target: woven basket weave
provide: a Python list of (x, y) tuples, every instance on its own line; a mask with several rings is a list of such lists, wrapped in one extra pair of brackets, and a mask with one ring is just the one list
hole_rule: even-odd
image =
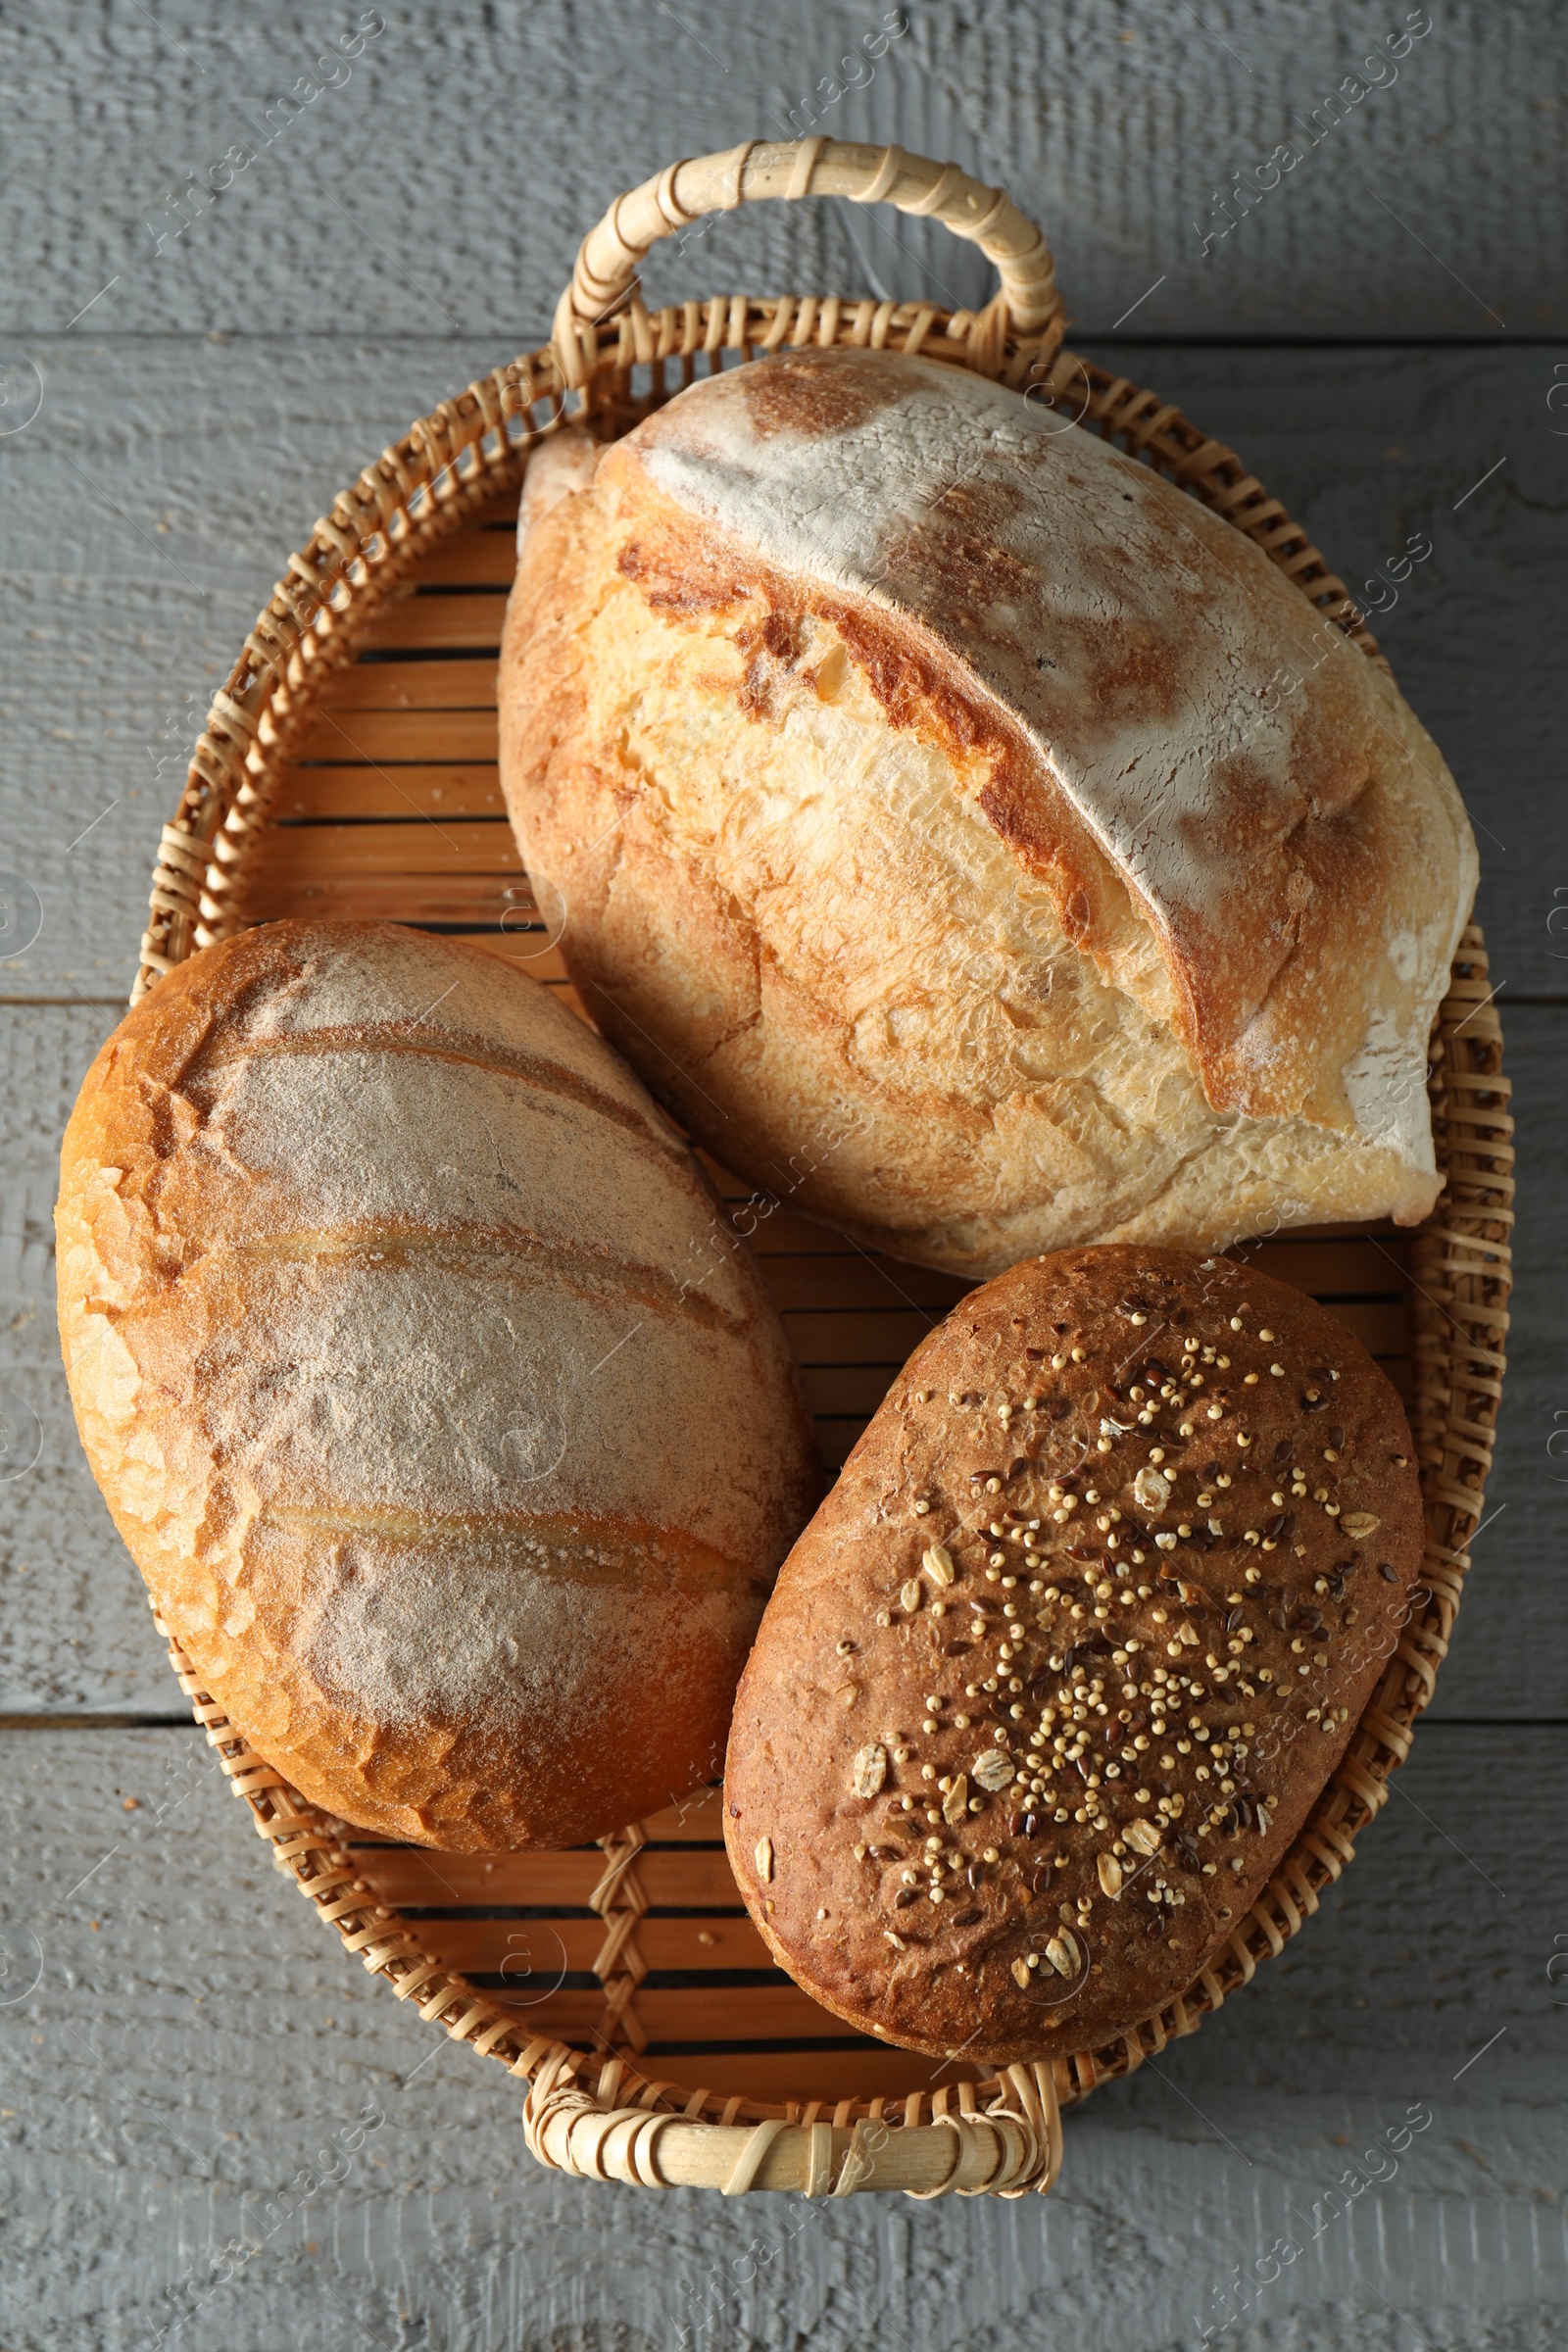
[[(1008, 201), (950, 165), (821, 138), (683, 162), (618, 201), (584, 242), (549, 345), (499, 369), (416, 423), (339, 496), (285, 572), (211, 710), (175, 818), (164, 828), (135, 999), (199, 947), (286, 912), (390, 917), (476, 940), (572, 997), (528, 889), (496, 789), (494, 661), (512, 563), (516, 497), (529, 451), (570, 414), (609, 440), (723, 360), (813, 345), (917, 352), (1016, 386), (1150, 464), (1255, 539), (1326, 618), (1386, 667), (1342, 581), (1239, 459), (1164, 402), (1061, 348), (1063, 320), (1045, 241)], [(1462, 940), (1429, 1057), (1435, 1136), (1447, 1187), (1416, 1235), (1345, 1227), (1246, 1248), (1267, 1269), (1326, 1298), (1396, 1378), (1411, 1414), (1428, 1509), (1423, 1593), (1339, 1768), (1261, 1898), (1189, 1990), (1133, 2033), (1051, 2065), (940, 2068), (849, 2032), (768, 1966), (725, 1865), (713, 1791), (574, 1854), (458, 1857), (378, 1844), (314, 1811), (236, 1733), (172, 1643), (170, 1657), (225, 1774), (284, 1871), (351, 1952), (429, 2020), (518, 2079), (527, 2145), (546, 2165), (648, 2186), (1018, 2194), (1051, 2187), (1061, 2160), (1060, 2110), (1193, 2030), (1298, 1929), (1383, 1801), (1445, 1655), (1481, 1511), (1504, 1366), (1512, 1180), (1501, 1039), (1479, 930)], [(977, 314), (907, 303), (735, 296), (647, 312), (634, 273), (650, 244), (713, 210), (820, 193), (936, 216), (998, 265), (1002, 290)], [(895, 1282), (784, 1204), (758, 1231), (760, 1262), (797, 1346), (828, 1458), (841, 1460), (911, 1348), (965, 1286), (901, 1265)], [(539, 1942), (560, 1947), (561, 1969), (535, 1969)]]

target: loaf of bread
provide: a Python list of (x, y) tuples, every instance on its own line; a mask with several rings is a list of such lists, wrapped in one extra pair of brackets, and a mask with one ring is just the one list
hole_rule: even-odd
[(866, 351), (785, 352), (696, 383), (598, 457), (568, 433), (536, 457), (501, 662), (501, 778), (529, 871), (565, 901), (564, 958), (597, 1022), (724, 1163), (891, 1251), (974, 1277), (1082, 1240), (1144, 1239), (1202, 1248), (1302, 1221), (1421, 1218), (1439, 1192), (1424, 1077), (1430, 1031), (1477, 883), (1474, 845), (1452, 778), (1395, 686), (1243, 533), (1150, 469), (1018, 393), (952, 365)]
[(965, 1298), (914, 1354), (784, 1567), (742, 1680), (729, 1745), (724, 1811), (730, 1861), (754, 1920), (779, 1961), (817, 2001), (865, 2030), (926, 2053), (1002, 2063), (1082, 2050), (1131, 2029), (1187, 1988), (1243, 1922), (1333, 1771), (1410, 1612), (1424, 1537), (1412, 1443), (1396, 1390), (1342, 1322), (1299, 1292), (1236, 1263), (1122, 1245), (1025, 1263)]
[(65, 1138), (57, 1220), (60, 1322), (71, 1391), (87, 1458), (161, 1613), (232, 1721), (310, 1799), (366, 1830), (459, 1850), (570, 1844), (607, 1833), (717, 1774), (737, 1677), (777, 1566), (820, 1490), (797, 1379), (776, 1314), (680, 1142), (612, 1052), (543, 988), (480, 950), (389, 925), (288, 921), (211, 947), (169, 974), (119, 1027), (89, 1071)]

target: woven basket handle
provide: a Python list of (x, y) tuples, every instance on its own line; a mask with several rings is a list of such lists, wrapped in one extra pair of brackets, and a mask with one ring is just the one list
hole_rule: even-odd
[(570, 286), (562, 295), (554, 320), (554, 345), (565, 383), (580, 388), (593, 365), (592, 330), (632, 292), (640, 263), (655, 242), (707, 215), (763, 199), (833, 195), (860, 203), (889, 202), (905, 213), (935, 216), (957, 236), (977, 243), (999, 270), (1002, 287), (983, 317), (998, 348), (1009, 325), (1022, 335), (1041, 332), (1060, 312), (1052, 257), (1039, 228), (1017, 210), (1005, 193), (977, 181), (956, 166), (906, 154), (899, 146), (878, 147), (819, 137), (794, 142), (745, 142), (732, 150), (678, 162), (616, 200), (581, 243)]

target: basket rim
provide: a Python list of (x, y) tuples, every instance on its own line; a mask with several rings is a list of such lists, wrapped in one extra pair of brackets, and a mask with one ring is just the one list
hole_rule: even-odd
[[(171, 1638), (170, 1660), (227, 1779), (283, 1870), (363, 1963), (431, 2021), (530, 2084), (522, 2115), (528, 2147), (544, 2164), (649, 2187), (701, 2182), (735, 2194), (751, 2187), (1015, 2195), (1052, 2186), (1061, 2160), (1060, 2111), (1191, 2032), (1295, 1934), (1352, 1856), (1356, 1837), (1382, 1806), (1446, 1654), (1484, 1497), (1505, 1359), (1513, 1159), (1498, 1018), (1480, 929), (1471, 923), (1458, 947), (1429, 1057), (1434, 1138), (1446, 1188), (1413, 1242), (1409, 1298), (1417, 1375), (1411, 1423), (1428, 1514), (1419, 1615), (1410, 1616), (1342, 1757), (1268, 1885), (1193, 1985), (1127, 2033), (1093, 2049), (899, 2099), (771, 2102), (707, 2092), (638, 2075), (620, 2047), (585, 2053), (537, 2034), (424, 1950), (416, 1928), (375, 1899), (335, 1829), (247, 1744)], [(355, 659), (389, 598), (433, 549), (519, 483), (532, 450), (570, 417), (612, 439), (731, 351), (746, 359), (805, 346), (898, 350), (974, 368), (984, 353), (970, 315), (921, 303), (719, 297), (648, 314), (635, 290), (622, 311), (589, 330), (598, 356), (580, 395), (567, 394), (554, 345), (522, 355), (418, 420), (340, 496), (288, 566), (213, 706), (174, 818), (164, 828), (133, 1004), (187, 956), (241, 927), (235, 887), (321, 685)], [(999, 380), (1061, 406), (1084, 395), (1077, 417), (1172, 478), (1260, 544), (1319, 612), (1388, 669), (1358, 609), (1304, 532), (1228, 447), (1206, 436), (1160, 397), (1064, 349), (1058, 320), (1034, 337), (1009, 334), (994, 371)], [(643, 1838), (635, 1825), (606, 1840), (606, 1926), (618, 1917), (613, 1886)], [(604, 1980), (612, 2023), (633, 1987), (630, 1978)]]
[[(324, 679), (352, 662), (384, 604), (422, 557), (521, 479), (533, 448), (569, 420), (612, 439), (696, 378), (699, 358), (713, 371), (729, 354), (742, 361), (808, 347), (894, 351), (982, 372), (1087, 424), (1163, 473), (1256, 542), (1320, 614), (1392, 674), (1362, 611), (1305, 532), (1230, 448), (1190, 423), (1179, 408), (1065, 347), (1059, 318), (1036, 335), (1007, 334), (993, 371), (973, 334), (976, 315), (924, 303), (804, 297), (714, 297), (649, 312), (635, 291), (622, 311), (580, 334), (596, 338), (597, 361), (580, 390), (568, 388), (554, 342), (517, 356), (416, 420), (342, 492), (287, 565), (210, 708), (173, 817), (163, 827), (131, 1004), (177, 962), (232, 930), (232, 880), (248, 835), (268, 816), (268, 795)], [(633, 371), (648, 369), (655, 381), (641, 397), (632, 394)]]

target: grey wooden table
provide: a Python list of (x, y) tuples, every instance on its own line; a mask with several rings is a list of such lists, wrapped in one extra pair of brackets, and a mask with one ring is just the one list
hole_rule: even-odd
[[(1568, 854), (1562, 821), (1562, 518), (1568, 500), (1568, 294), (1562, 246), (1566, 20), (1560, 7), (1242, 0), (914, 0), (907, 13), (834, 0), (504, 0), (320, 10), (211, 0), (6, 0), (0, 385), (6, 727), (0, 832), (0, 1037), (4, 1037), (0, 1524), (0, 2348), (360, 2347), (451, 2351), (1050, 2344), (1054, 2352), (1341, 2347), (1518, 2352), (1563, 2341), (1568, 1904), (1561, 1879), (1568, 1606), (1560, 1566), (1568, 1447), (1562, 1047), (1568, 1032)], [(1354, 1868), (1285, 1956), (1200, 2034), (1071, 2118), (1061, 2189), (1023, 2204), (661, 2198), (547, 2178), (523, 2152), (514, 2086), (438, 2039), (347, 1963), (269, 1868), (192, 1731), (73, 1433), (54, 1343), (49, 1223), (60, 1127), (132, 975), (153, 851), (201, 713), (277, 570), (336, 488), (415, 415), (544, 333), (579, 233), (615, 192), (677, 154), (814, 128), (950, 157), (1009, 188), (1049, 230), (1080, 345), (1159, 389), (1243, 451), (1354, 583), (1423, 530), (1434, 551), (1376, 625), (1407, 693), (1446, 750), (1480, 831), (1482, 899), (1521, 1119), (1521, 1267), (1500, 1456), (1472, 1583), (1438, 1700)], [(987, 289), (974, 256), (897, 217), (826, 205), (737, 216), (649, 270), (655, 299), (746, 286), (975, 299)], [(1247, 203), (1235, 188), (1288, 141), (1299, 160)]]

